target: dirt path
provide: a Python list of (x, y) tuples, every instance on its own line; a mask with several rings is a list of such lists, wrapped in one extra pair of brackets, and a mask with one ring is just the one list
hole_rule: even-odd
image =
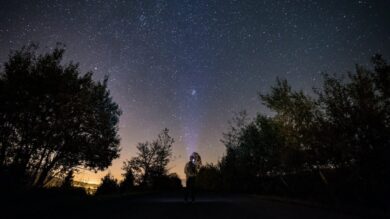
[(94, 199), (87, 201), (78, 200), (74, 201), (65, 201), (59, 198), (51, 200), (47, 200), (41, 203), (28, 201), (29, 205), (23, 204), (16, 206), (16, 201), (7, 212), (12, 215), (3, 218), (82, 218), (95, 219), (102, 218), (106, 219), (123, 218), (174, 218), (193, 219), (197, 218), (204, 219), (210, 218), (215, 219), (225, 219), (234, 218), (243, 219), (247, 218), (276, 219), (281, 218), (316, 219), (361, 218), (371, 218), (347, 214), (328, 209), (297, 204), (293, 204), (279, 201), (273, 201), (255, 196), (247, 195), (227, 195), (207, 194), (199, 195), (194, 203), (185, 203), (182, 194), (178, 193), (169, 193), (167, 194), (156, 194), (103, 198), (99, 200)]
[(210, 218), (215, 219), (220, 218), (224, 219), (233, 218), (237, 218), (241, 219), (248, 218), (296, 218), (303, 219), (308, 218), (312, 219), (333, 218), (331, 219), (344, 218), (360, 218), (331, 210), (278, 202), (265, 200), (254, 196), (246, 195), (212, 195), (208, 194), (201, 195), (192, 203), (186, 203), (181, 195), (177, 194), (170, 195), (149, 195), (126, 200), (126, 198), (113, 202), (108, 206), (102, 207), (96, 211), (88, 211), (93, 213), (85, 215), (94, 218), (100, 218), (104, 215), (114, 218), (173, 218), (196, 219), (194, 218), (205, 219)]

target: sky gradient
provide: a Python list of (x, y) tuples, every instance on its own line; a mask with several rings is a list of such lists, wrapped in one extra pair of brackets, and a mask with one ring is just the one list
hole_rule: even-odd
[[(190, 0), (152, 1), (144, 0), (114, 1), (76, 0), (66, 1), (0, 0), (0, 63), (5, 62), (10, 51), (32, 42), (38, 42), (42, 51), (47, 51), (53, 48), (58, 41), (66, 45), (65, 63), (72, 60), (80, 63), (81, 72), (93, 71), (95, 80), (102, 80), (105, 74), (110, 76), (109, 88), (114, 99), (120, 106), (123, 113), (120, 119), (121, 155), (108, 170), (115, 176), (120, 179), (122, 162), (136, 154), (136, 143), (155, 139), (160, 131), (166, 127), (175, 141), (173, 148), (174, 155), (169, 166), (171, 172), (177, 172), (182, 178), (184, 165), (190, 153), (197, 151), (202, 157), (203, 162), (216, 162), (223, 156), (225, 149), (220, 139), (234, 113), (246, 109), (251, 117), (257, 112), (267, 114), (271, 113), (260, 103), (257, 92), (266, 92), (274, 84), (276, 77), (286, 78), (294, 88), (310, 93), (312, 87), (321, 85), (321, 72), (340, 73), (353, 70), (356, 63), (367, 64), (370, 57), (376, 53), (383, 54), (386, 59), (390, 59), (390, 1), (355, 1), (351, 0), (325, 1), (291, 1), (258, 0), (250, 1), (226, 0)], [(106, 172), (93, 173), (82, 170), (76, 179), (97, 183)]]

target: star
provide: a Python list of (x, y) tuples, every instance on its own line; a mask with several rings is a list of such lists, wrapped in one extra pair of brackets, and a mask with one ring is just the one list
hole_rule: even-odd
[(197, 91), (194, 89), (191, 90), (191, 95), (194, 96), (197, 94)]

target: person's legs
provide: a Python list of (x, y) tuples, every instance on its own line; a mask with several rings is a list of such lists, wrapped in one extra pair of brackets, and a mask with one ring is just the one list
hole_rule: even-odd
[(196, 185), (196, 179), (194, 176), (193, 183), (193, 200), (194, 202), (197, 194)]
[(195, 201), (195, 191), (196, 193), (195, 188), (195, 177), (191, 177), (190, 179), (190, 183), (191, 199), (193, 201)]
[(187, 202), (188, 201), (188, 197), (190, 192), (190, 181), (188, 177), (186, 180), (185, 196), (185, 201)]

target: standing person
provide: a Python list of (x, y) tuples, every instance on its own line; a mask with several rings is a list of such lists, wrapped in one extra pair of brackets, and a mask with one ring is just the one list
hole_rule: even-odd
[(195, 186), (196, 176), (200, 168), (201, 162), (201, 161), (200, 157), (198, 153), (194, 152), (190, 157), (190, 159), (185, 166), (184, 173), (185, 171), (186, 177), (186, 186), (185, 201), (188, 201), (188, 197), (191, 196), (191, 201), (193, 202), (195, 199)]

